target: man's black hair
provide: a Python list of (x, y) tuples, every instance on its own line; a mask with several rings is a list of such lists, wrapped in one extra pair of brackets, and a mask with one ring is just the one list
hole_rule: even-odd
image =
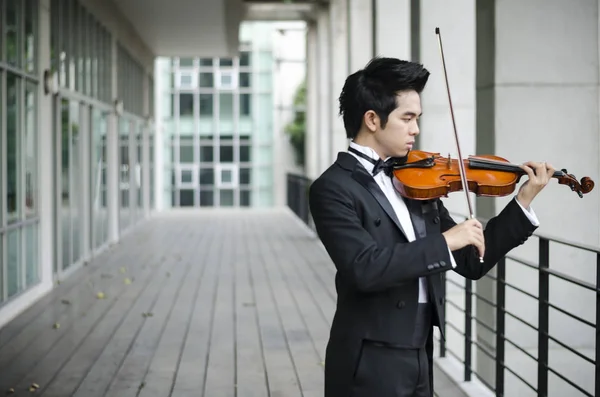
[(343, 118), (347, 138), (354, 139), (360, 130), (364, 114), (371, 109), (381, 118), (382, 128), (386, 125), (389, 115), (397, 106), (397, 95), (399, 91), (414, 90), (420, 94), (426, 85), (430, 72), (420, 64), (395, 58), (375, 57), (362, 69), (349, 76), (346, 80), (339, 98), (339, 113)]

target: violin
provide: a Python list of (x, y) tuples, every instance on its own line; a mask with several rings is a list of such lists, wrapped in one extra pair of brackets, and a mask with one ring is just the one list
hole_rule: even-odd
[[(468, 160), (463, 160), (460, 147), (450, 92), (440, 31), (439, 27), (435, 27), (435, 32), (437, 36), (446, 86), (458, 157), (454, 159), (441, 157), (439, 153), (420, 151), (410, 151), (403, 163), (399, 162), (394, 166), (392, 182), (397, 190), (403, 197), (420, 200), (427, 200), (446, 196), (450, 193), (460, 191), (465, 193), (470, 219), (475, 218), (469, 194), (471, 192), (479, 196), (498, 197), (505, 196), (513, 192), (520, 179), (525, 173), (522, 168), (501, 157), (493, 155), (487, 155), (469, 156)], [(593, 189), (595, 183), (588, 177), (583, 177), (579, 183), (574, 176), (565, 169), (554, 173), (552, 177), (558, 179), (558, 183), (567, 185), (581, 197)], [(479, 261), (483, 263), (481, 256)]]
[[(459, 167), (459, 159), (452, 159), (449, 154), (446, 158), (437, 153), (416, 150), (409, 153), (405, 163), (395, 165), (393, 171), (393, 182), (397, 191), (404, 197), (419, 200), (427, 200), (446, 196), (450, 193), (464, 190), (461, 175), (461, 168), (465, 169), (468, 190), (478, 196), (501, 197), (513, 193), (522, 176), (527, 173), (519, 166), (511, 163), (502, 157), (491, 155), (470, 156), (463, 161), (463, 167)], [(568, 173), (565, 168), (560, 171), (555, 171), (552, 177), (558, 179), (559, 184), (567, 185), (581, 197), (593, 190), (594, 182), (588, 177), (583, 177), (579, 183), (574, 175)]]

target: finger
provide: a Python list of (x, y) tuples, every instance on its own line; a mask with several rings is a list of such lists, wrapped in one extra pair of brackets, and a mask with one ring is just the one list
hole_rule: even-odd
[(483, 236), (483, 234), (482, 234), (478, 236), (477, 237), (477, 243), (476, 245), (478, 248), (481, 258), (483, 258), (485, 253), (485, 240)]
[(526, 163), (525, 163), (520, 166), (527, 174), (530, 180), (531, 179), (535, 179), (535, 175), (532, 167), (530, 162)]
[(556, 170), (555, 169), (550, 163), (546, 163), (546, 172), (548, 176), (548, 178), (552, 178), (552, 177)]

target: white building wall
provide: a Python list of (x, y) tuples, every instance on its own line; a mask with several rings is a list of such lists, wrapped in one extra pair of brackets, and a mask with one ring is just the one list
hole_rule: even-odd
[[(418, 3), (417, 17), (411, 15), (412, 1), (375, 0), (373, 29), (369, 29), (371, 9), (365, 11), (360, 25), (352, 12), (365, 7), (361, 1), (349, 1), (347, 33), (349, 69), (343, 78), (361, 68), (372, 55), (391, 56), (407, 59), (415, 55), (433, 73), (422, 99), (424, 112), (418, 148), (456, 157), (457, 153), (441, 59), (435, 28), (440, 28), (458, 134), (463, 156), (478, 154), (496, 154), (517, 165), (529, 160), (551, 162), (557, 169), (566, 168), (578, 178), (589, 176), (597, 182), (600, 176), (599, 91), (599, 22), (598, 1), (498, 1), (492, 2), (424, 0)], [(341, 123), (339, 119), (331, 126), (314, 110), (326, 108), (340, 92), (333, 88), (328, 98), (321, 83), (333, 77), (326, 75), (327, 63), (341, 64), (337, 58), (343, 25), (331, 30), (339, 37), (326, 40), (319, 30), (327, 15), (325, 11), (316, 15), (313, 33), (308, 37), (310, 61), (310, 43), (319, 50), (315, 66), (309, 62), (309, 81), (320, 93), (310, 95), (309, 115), (308, 176), (314, 179), (335, 160), (333, 147), (328, 147)], [(554, 181), (534, 200), (533, 207), (542, 225), (537, 232), (596, 247), (600, 244), (600, 204), (597, 188), (581, 199), (567, 187)], [(595, 330), (550, 308), (550, 335), (594, 359)], [(550, 249), (550, 268), (594, 284), (596, 279), (596, 256), (552, 243)], [(595, 324), (595, 294), (550, 278), (550, 302)], [(550, 366), (593, 394), (594, 366), (550, 342)], [(538, 272), (508, 260), (506, 281), (534, 295), (538, 294)], [(506, 309), (537, 326), (538, 305), (535, 300), (507, 288)], [(537, 363), (506, 343), (506, 364), (533, 385), (537, 382)], [(506, 336), (537, 357), (537, 333), (507, 315)], [(473, 200), (475, 215), (487, 218), (497, 214), (517, 192), (503, 198), (480, 198)], [(473, 346), (473, 365), (486, 382), (494, 384), (494, 361)], [(511, 255), (538, 263), (538, 238), (532, 237), (528, 242), (512, 251)], [(475, 298), (473, 310), (479, 321), (495, 328), (495, 309)], [(506, 371), (506, 395), (523, 396), (534, 395), (523, 383)], [(578, 395), (573, 388), (550, 373), (550, 396)], [(495, 338), (486, 328), (473, 321), (475, 340), (493, 351)], [(463, 193), (456, 193), (443, 201), (452, 212), (468, 215)], [(495, 281), (482, 280), (474, 284), (475, 291), (486, 299), (495, 302)], [(448, 349), (464, 355), (464, 338), (454, 331), (448, 331)], [(453, 358), (439, 360), (461, 383), (464, 370)], [(463, 385), (471, 395), (486, 395), (482, 383), (475, 380)], [(448, 285), (449, 299), (464, 307), (464, 296), (460, 289)], [(464, 330), (464, 316), (447, 305), (449, 320)], [(328, 12), (339, 12), (339, 4), (334, 0)], [(328, 139), (314, 135), (330, 130)], [(330, 45), (329, 51), (321, 51), (327, 41)], [(448, 276), (461, 282), (460, 277)]]
[[(53, 148), (53, 138), (50, 132), (53, 121), (52, 105), (54, 100), (53, 95), (44, 93), (43, 73), (51, 67), (50, 51), (51, 29), (51, 0), (40, 0), (39, 5), (38, 33), (39, 63), (38, 73), (40, 81), (38, 95), (38, 124), (45, 133), (38, 133), (39, 161), (38, 167), (39, 183), (39, 206), (40, 216), (39, 243), (40, 283), (7, 303), (0, 310), (0, 328), (51, 290), (54, 285), (54, 251), (56, 226), (54, 219), (55, 195), (53, 170), (57, 154), (47, 148)], [(100, 0), (81, 0), (81, 4), (85, 7), (111, 31), (122, 44), (145, 68), (148, 76), (152, 76), (154, 68), (153, 55), (113, 3)], [(109, 209), (109, 218), (113, 220), (112, 227), (109, 231), (109, 241), (116, 242), (119, 238), (117, 220), (117, 209), (119, 191), (117, 187), (118, 180), (112, 180), (107, 187), (113, 204)], [(107, 148), (108, 162), (114, 162), (110, 167), (117, 168), (117, 141), (115, 138)], [(90, 186), (89, 172), (83, 172), (83, 186)], [(116, 59), (113, 59), (113, 72), (116, 73)], [(84, 262), (93, 254), (88, 251)], [(112, 87), (116, 97), (116, 81)], [(78, 267), (73, 266), (68, 275)], [(109, 136), (117, 132), (109, 130)], [(83, 199), (89, 204), (89, 196)], [(89, 225), (89, 219), (87, 224), (83, 222), (84, 226)]]

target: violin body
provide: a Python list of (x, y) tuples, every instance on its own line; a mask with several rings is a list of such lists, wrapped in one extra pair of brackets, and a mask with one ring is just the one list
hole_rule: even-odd
[[(442, 197), (446, 197), (453, 192), (463, 191), (459, 159), (444, 158), (438, 153), (414, 150), (408, 153), (406, 163), (395, 165), (393, 172), (393, 183), (397, 191), (404, 197), (419, 200), (427, 200)], [(520, 167), (499, 156), (491, 155), (477, 155), (463, 160), (466, 182), (469, 192), (474, 193), (478, 196), (501, 197), (513, 193), (525, 171)], [(556, 171), (553, 177), (558, 179), (560, 184), (568, 185), (581, 196), (593, 189), (594, 183), (590, 178), (584, 177), (580, 183), (573, 175), (567, 174), (566, 170)]]

